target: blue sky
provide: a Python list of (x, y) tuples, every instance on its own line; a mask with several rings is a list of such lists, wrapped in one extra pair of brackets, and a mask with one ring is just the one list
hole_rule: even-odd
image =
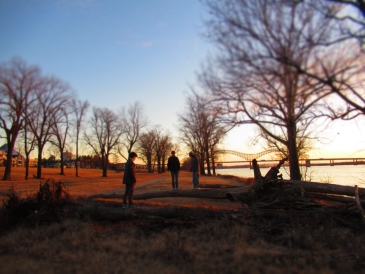
[[(38, 65), (45, 75), (53, 75), (69, 83), (77, 92), (80, 100), (89, 100), (91, 106), (106, 107), (115, 111), (140, 101), (144, 107), (144, 114), (148, 117), (151, 126), (158, 124), (172, 132), (176, 138), (177, 113), (182, 111), (185, 105), (185, 98), (190, 85), (196, 85), (196, 75), (212, 47), (205, 42), (201, 35), (204, 31), (203, 20), (206, 16), (204, 6), (197, 0), (0, 0), (0, 62), (8, 61), (15, 56), (22, 57), (29, 65)], [(346, 157), (360, 148), (364, 140), (358, 138), (344, 144), (350, 130), (359, 130), (355, 123), (345, 125), (352, 128), (337, 135), (337, 128), (332, 129), (333, 142), (323, 147), (321, 157), (338, 150), (346, 150), (339, 156)], [(247, 133), (254, 129), (241, 126), (230, 134), (226, 141), (226, 148), (247, 153), (260, 152), (260, 147), (249, 151), (245, 144)], [(349, 142), (355, 147), (349, 148)], [(343, 129), (344, 124), (338, 126)]]
[(140, 101), (144, 107), (144, 113), (149, 119), (152, 125), (160, 124), (164, 128), (174, 131), (177, 123), (176, 113), (182, 110), (185, 102), (184, 92), (189, 90), (189, 84), (194, 84), (196, 78), (195, 74), (207, 54), (208, 46), (201, 37), (203, 29), (203, 8), (198, 0), (126, 0), (122, 1), (80, 0), (33, 0), (27, 1), (15, 0), (1, 0), (0, 5), (0, 33), (2, 38), (0, 44), (0, 61), (6, 61), (15, 56), (22, 57), (27, 63), (39, 65), (45, 75), (53, 75), (68, 82), (78, 93), (80, 99), (89, 101), (91, 106), (106, 107), (116, 111), (123, 106), (127, 107), (136, 101)]

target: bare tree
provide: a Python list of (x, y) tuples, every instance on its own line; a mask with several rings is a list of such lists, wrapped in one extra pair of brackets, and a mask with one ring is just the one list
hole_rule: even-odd
[(19, 136), (20, 138), (19, 143), (20, 141), (23, 145), (23, 149), (25, 156), (25, 180), (28, 180), (29, 174), (29, 169), (30, 165), (29, 163), (30, 158), (30, 154), (35, 148), (36, 144), (34, 135), (28, 128), (27, 124), (25, 124), (24, 127)]
[(71, 101), (71, 106), (73, 110), (74, 120), (76, 135), (76, 156), (75, 165), (76, 177), (78, 177), (79, 161), (79, 139), (81, 128), (83, 121), (85, 115), (89, 107), (89, 105), (88, 101), (83, 101), (75, 99)]
[(70, 111), (70, 107), (67, 101), (59, 110), (55, 116), (53, 116), (54, 121), (51, 124), (51, 134), (50, 143), (58, 149), (60, 156), (60, 174), (64, 176), (64, 154), (67, 143), (66, 143), (69, 136), (69, 132), (71, 124), (69, 117)]
[(232, 127), (230, 127), (225, 124), (219, 122), (219, 107), (211, 108), (211, 106), (205, 98), (193, 92), (193, 94), (187, 98), (187, 108), (186, 112), (178, 115), (179, 123), (180, 139), (186, 144), (189, 149), (198, 153), (200, 159), (201, 173), (205, 175), (205, 163), (207, 167), (208, 175), (211, 175), (211, 169), (213, 166), (213, 173), (215, 173), (214, 164), (215, 155), (219, 144), (221, 144), (226, 134)]
[[(124, 129), (123, 138), (118, 148), (118, 152), (120, 156), (121, 156), (126, 160), (128, 160), (128, 154), (132, 151), (133, 147), (137, 142), (142, 130), (148, 123), (146, 119), (143, 114), (143, 108), (140, 102), (137, 101), (126, 110), (123, 107), (120, 113), (121, 123), (121, 127)], [(122, 152), (126, 148), (127, 156)]]
[(161, 126), (157, 125), (154, 129), (155, 142), (154, 143), (154, 152), (156, 157), (157, 163), (157, 168), (159, 173), (161, 173), (165, 171), (165, 163), (167, 159), (168, 153), (172, 148), (173, 144), (172, 143), (171, 136), (172, 135), (167, 132), (165, 133)]
[[(333, 19), (337, 24), (333, 24), (332, 27), (338, 30), (336, 38), (321, 46), (329, 48), (331, 52), (327, 59), (316, 60), (322, 69), (314, 71), (310, 68), (289, 58), (281, 60), (284, 64), (291, 66), (299, 72), (310, 78), (318, 84), (326, 85), (335, 94), (343, 101), (335, 106), (332, 104), (328, 106), (330, 113), (330, 118), (335, 119), (340, 118), (346, 120), (354, 119), (360, 115), (365, 115), (365, 96), (364, 89), (365, 75), (364, 71), (365, 55), (365, 2), (362, 0), (329, 0), (325, 1), (302, 1), (302, 5), (307, 5), (311, 8), (323, 13), (325, 17)], [(340, 61), (338, 56), (343, 56), (344, 54), (352, 57), (345, 59), (341, 58)], [(336, 46), (340, 50), (333, 50)], [(346, 103), (343, 106), (342, 102)], [(332, 59), (336, 56), (335, 60)]]
[(121, 131), (118, 116), (111, 110), (106, 108), (100, 109), (102, 108), (93, 107), (93, 114), (89, 121), (89, 124), (91, 127), (89, 132), (84, 131), (84, 139), (86, 143), (90, 146), (96, 155), (100, 158), (102, 165), (102, 176), (107, 178), (107, 173), (109, 161), (109, 157), (117, 148), (120, 142), (120, 139), (123, 132)]
[(72, 98), (74, 94), (68, 84), (54, 77), (43, 78), (42, 87), (36, 92), (36, 103), (32, 107), (26, 118), (26, 121), (36, 140), (36, 145), (38, 149), (38, 156), (37, 173), (36, 177), (40, 180), (42, 171), (42, 156), (45, 145), (49, 142), (53, 134), (52, 130), (58, 121), (57, 117), (62, 113), (64, 107)]
[(154, 154), (155, 142), (156, 138), (154, 130), (150, 130), (146, 132), (141, 134), (138, 143), (139, 158), (141, 158), (147, 165), (148, 171), (149, 173), (153, 173)]
[[(365, 50), (365, 0), (322, 0), (317, 2), (312, 8), (318, 9), (322, 12), (328, 17), (335, 18), (333, 19), (338, 20), (341, 27), (341, 39), (347, 39), (345, 38), (353, 39), (353, 38), (357, 39), (362, 46), (362, 49)], [(333, 3), (340, 4), (341, 13), (333, 13)], [(304, 1), (301, 1), (305, 4), (312, 4)]]
[[(315, 120), (327, 116), (326, 107), (332, 91), (328, 86), (305, 75), (290, 63), (296, 64), (314, 74), (327, 74), (328, 76), (346, 78), (354, 73), (351, 62), (356, 61), (355, 55), (348, 51), (339, 54), (337, 34), (335, 26), (337, 22), (312, 8), (297, 1), (275, 0), (225, 1), (205, 0), (212, 17), (207, 23), (208, 31), (207, 35), (221, 50), (210, 66), (214, 66), (215, 71), (207, 69), (201, 75), (202, 83), (210, 95), (212, 100), (220, 106), (227, 123), (234, 124), (254, 123), (268, 136), (286, 146), (289, 153), (290, 171), (290, 177), (297, 180), (301, 179), (298, 156), (298, 124), (303, 131), (300, 136), (305, 136), (314, 124)], [(312, 4), (316, 2), (309, 0)]]
[(31, 95), (38, 91), (42, 84), (43, 80), (40, 74), (40, 69), (35, 66), (29, 66), (22, 60), (18, 58), (15, 58), (8, 63), (2, 64), (0, 66), (0, 93), (1, 97), (0, 102), (0, 126), (4, 131), (7, 144), (7, 159), (4, 173), (3, 180), (11, 180), (12, 155), (17, 138), (24, 125), (24, 116), (26, 111), (32, 104), (32, 97)]

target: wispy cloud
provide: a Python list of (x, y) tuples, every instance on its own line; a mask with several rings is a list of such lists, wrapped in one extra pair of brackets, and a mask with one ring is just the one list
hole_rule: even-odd
[(152, 47), (155, 43), (154, 41), (143, 41), (139, 43), (140, 45), (140, 46), (148, 48), (148, 47)]

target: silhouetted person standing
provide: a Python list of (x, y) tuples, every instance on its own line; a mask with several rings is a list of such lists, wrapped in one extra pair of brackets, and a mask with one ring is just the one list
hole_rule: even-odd
[(175, 156), (175, 151), (171, 151), (171, 155), (168, 159), (168, 162), (167, 167), (169, 172), (170, 170), (172, 181), (172, 190), (178, 190), (178, 176), (180, 168), (180, 162), (177, 156)]
[(192, 175), (193, 185), (194, 189), (197, 189), (199, 185), (199, 162), (197, 158), (196, 157), (193, 152), (190, 152), (189, 155), (192, 159), (191, 160), (191, 167), (190, 171), (192, 171)]
[(134, 151), (129, 154), (129, 158), (125, 166), (125, 169), (123, 179), (123, 184), (125, 184), (126, 185), (125, 192), (123, 199), (123, 206), (127, 207), (127, 201), (128, 199), (129, 207), (136, 207), (133, 203), (134, 187), (135, 189), (136, 179), (136, 167), (134, 162), (137, 157), (137, 155)]

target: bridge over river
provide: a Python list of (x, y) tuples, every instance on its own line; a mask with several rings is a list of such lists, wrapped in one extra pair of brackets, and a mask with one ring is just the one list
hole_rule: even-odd
[[(275, 149), (270, 149), (272, 150), (267, 150), (259, 153), (251, 154), (243, 153), (231, 150), (219, 150), (220, 153), (225, 154), (229, 154), (237, 156), (246, 159), (241, 161), (218, 161), (215, 163), (219, 166), (225, 164), (229, 164), (240, 165), (238, 164), (246, 165), (252, 168), (252, 160), (256, 159), (258, 163), (262, 166), (272, 166), (281, 159), (271, 160), (259, 160), (259, 158), (263, 156), (276, 151)], [(323, 166), (346, 165), (356, 165), (365, 164), (365, 158), (359, 157), (353, 157), (351, 158), (322, 158), (304, 159), (300, 159), (300, 165), (308, 167), (313, 166)], [(284, 166), (289, 164), (285, 163)]]

